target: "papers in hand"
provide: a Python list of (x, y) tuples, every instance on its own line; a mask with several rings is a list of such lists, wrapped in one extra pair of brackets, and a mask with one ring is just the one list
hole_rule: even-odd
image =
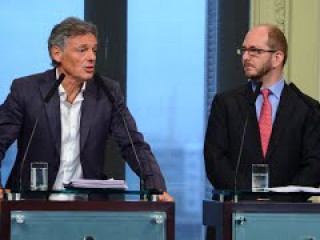
[(278, 187), (268, 188), (269, 191), (274, 192), (293, 192), (299, 192), (316, 193), (320, 193), (320, 188), (310, 187), (304, 186), (288, 185), (289, 186)]
[(78, 188), (88, 188), (111, 189), (121, 189), (125, 190), (129, 188), (128, 187), (124, 180), (113, 180), (115, 179), (102, 180), (82, 179), (74, 179), (76, 180), (72, 180), (67, 186), (69, 187)]

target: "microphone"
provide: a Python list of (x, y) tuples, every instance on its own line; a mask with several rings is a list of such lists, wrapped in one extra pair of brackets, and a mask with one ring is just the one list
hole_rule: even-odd
[(50, 90), (47, 94), (44, 99), (44, 102), (47, 103), (50, 101), (53, 96), (55, 92), (58, 88), (59, 86), (62, 82), (65, 77), (65, 75), (63, 72), (55, 82), (51, 89)]
[[(234, 190), (235, 194), (237, 190), (237, 178), (240, 164), (241, 160), (242, 152), (243, 152), (244, 142), (246, 134), (249, 116), (249, 109), (248, 109), (246, 118), (244, 124), (241, 139), (238, 157), (235, 171), (234, 184)], [(260, 90), (262, 86), (262, 82), (260, 81), (256, 81), (256, 86), (255, 90), (252, 95), (249, 102), (249, 106), (251, 106), (255, 104), (256, 100), (260, 93)], [(236, 197), (236, 194), (235, 195)]]
[[(21, 193), (22, 191), (22, 181), (24, 164), (26, 160), (31, 143), (34, 136), (35, 131), (37, 127), (40, 115), (39, 113), (34, 124), (28, 141), (27, 146), (22, 159), (20, 167), (20, 172), (19, 187)], [(47, 94), (44, 98), (43, 103), (41, 107), (48, 103), (52, 98), (55, 92), (58, 88), (61, 83), (65, 77), (65, 75), (63, 72), (55, 82)]]
[(105, 93), (107, 97), (113, 106), (115, 107), (121, 118), (128, 137), (130, 142), (130, 144), (134, 154), (134, 156), (138, 165), (140, 174), (140, 200), (144, 200), (144, 193), (143, 193), (145, 189), (145, 176), (142, 170), (142, 167), (141, 162), (139, 158), (134, 144), (132, 138), (131, 134), (129, 130), (127, 122), (124, 116), (112, 94), (110, 92), (107, 86), (101, 77), (97, 72), (94, 77)]
[(255, 104), (256, 100), (260, 93), (260, 90), (262, 86), (262, 82), (260, 81), (256, 81), (256, 87), (254, 92), (252, 96), (252, 100), (251, 104)]

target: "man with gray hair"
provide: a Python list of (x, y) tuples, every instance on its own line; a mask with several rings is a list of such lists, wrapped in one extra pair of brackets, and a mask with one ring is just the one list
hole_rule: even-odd
[[(94, 75), (95, 70), (97, 46), (97, 29), (95, 25), (70, 16), (54, 27), (48, 40), (48, 49), (54, 68), (45, 72), (20, 78), (13, 81), (10, 93), (0, 109), (0, 160), (2, 160), (8, 147), (17, 139), (18, 143), (18, 154), (6, 186), (8, 189), (30, 188), (30, 166), (32, 162), (44, 161), (48, 163), (49, 169), (48, 188), (57, 190), (65, 188), (63, 184), (75, 179), (104, 179), (104, 154), (108, 137), (112, 134), (119, 146), (123, 157), (137, 174), (144, 177), (146, 187), (165, 191), (158, 199), (162, 201), (173, 201), (172, 197), (166, 193), (166, 186), (159, 167), (149, 146), (144, 140), (143, 135), (138, 132), (135, 122), (126, 105), (118, 83), (108, 78)], [(52, 87), (56, 84), (58, 91)], [(34, 124), (38, 127), (33, 131)], [(136, 160), (138, 155), (140, 160)]]

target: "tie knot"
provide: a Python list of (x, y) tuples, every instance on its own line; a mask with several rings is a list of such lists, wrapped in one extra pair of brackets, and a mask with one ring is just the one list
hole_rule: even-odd
[(271, 91), (268, 89), (266, 88), (261, 90), (261, 94), (262, 94), (264, 99), (268, 98), (268, 94), (269, 95)]

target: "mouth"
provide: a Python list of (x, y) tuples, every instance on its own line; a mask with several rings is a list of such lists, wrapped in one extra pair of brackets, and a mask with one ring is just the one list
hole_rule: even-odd
[(95, 68), (94, 66), (88, 66), (84, 68), (87, 73), (93, 73)]
[(249, 64), (244, 64), (244, 70), (247, 71), (253, 70), (255, 67), (253, 65)]

